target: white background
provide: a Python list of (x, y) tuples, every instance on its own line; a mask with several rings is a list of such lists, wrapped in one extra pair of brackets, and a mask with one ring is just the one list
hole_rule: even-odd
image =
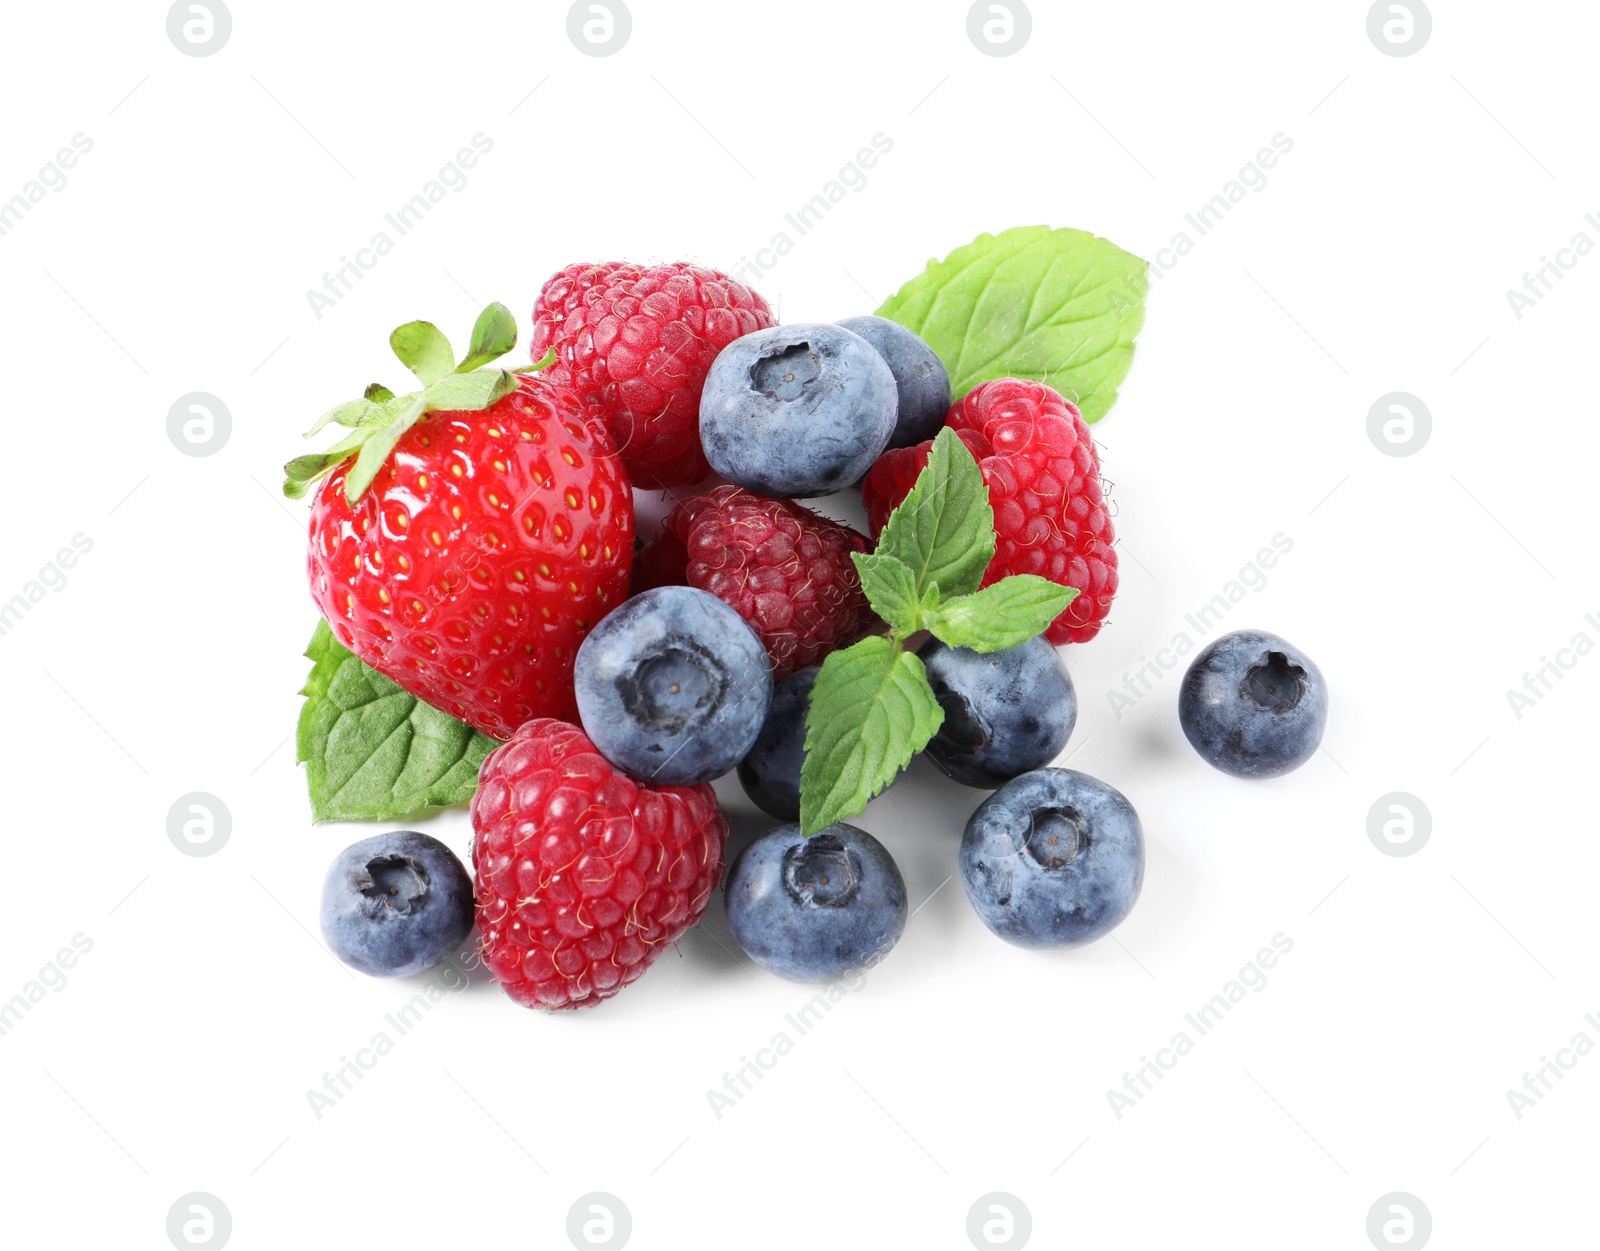
[[(168, 1208), (190, 1190), (222, 1199), (239, 1249), (357, 1242), (563, 1247), (568, 1208), (589, 1190), (623, 1200), (637, 1247), (964, 1247), (972, 1202), (1000, 1190), (1027, 1205), (1036, 1246), (1367, 1247), (1366, 1214), (1381, 1194), (1409, 1191), (1431, 1210), (1436, 1247), (1568, 1244), (1588, 1236), (1600, 1058), (1585, 1057), (1519, 1120), (1506, 1095), (1600, 1013), (1594, 933), (1593, 715), (1600, 657), (1561, 653), (1576, 665), (1519, 719), (1505, 693), (1593, 624), (1594, 300), (1600, 260), (1587, 257), (1519, 320), (1505, 296), (1600, 210), (1592, 118), (1593, 5), (1435, 3), (1429, 43), (1409, 58), (1375, 50), (1362, 3), (1034, 5), (1032, 39), (1013, 57), (980, 55), (960, 3), (634, 4), (631, 42), (611, 58), (579, 55), (559, 3), (358, 4), (234, 0), (230, 41), (208, 58), (176, 52), (157, 2), (7, 8), (0, 199), (10, 198), (80, 131), (94, 148), (0, 243), (10, 451), (0, 601), (20, 591), (75, 533), (94, 546), (1, 642), (9, 809), (0, 1000), (22, 990), (80, 932), (94, 947), (0, 1042), (8, 1243), (163, 1248)], [(896, 952), (718, 1120), (707, 1099), (810, 995), (731, 957), (721, 905), (634, 989), (594, 1011), (550, 1017), (517, 1009), (490, 983), (447, 997), (320, 1120), (307, 1099), (418, 987), (347, 975), (313, 936), (323, 868), (363, 827), (312, 827), (290, 735), (314, 612), (303, 583), (304, 510), (277, 497), (278, 469), (316, 413), (399, 371), (384, 342), (398, 322), (431, 316), (460, 342), (481, 303), (501, 298), (525, 320), (542, 279), (573, 259), (695, 260), (733, 270), (881, 131), (893, 149), (758, 285), (786, 321), (868, 312), (928, 260), (986, 230), (1043, 222), (1088, 228), (1151, 258), (1280, 131), (1293, 151), (1154, 287), (1131, 378), (1097, 435), (1117, 506), (1123, 588), (1101, 637), (1066, 654), (1082, 707), (1069, 758), (1134, 801), (1149, 839), (1145, 894), (1114, 940), (1055, 956), (1012, 950), (982, 928), (951, 875), (964, 816), (982, 798), (919, 765), (861, 819), (896, 855), (918, 910)], [(1277, 630), (1318, 660), (1333, 691), (1325, 753), (1285, 780), (1244, 784), (1208, 769), (1180, 736), (1174, 670), (1118, 720), (1107, 697), (1280, 532), (1294, 547), (1226, 621)], [(494, 143), (467, 181), (319, 320), (306, 296), (479, 131)], [(1116, 1117), (1106, 1097), (1278, 933), (1294, 950), (1134, 1108)], [(1413, 857), (1382, 855), (1367, 836), (1368, 809), (1388, 791), (1412, 792), (1432, 811), (1432, 839)], [(169, 406), (192, 390), (225, 400), (233, 433), (215, 456), (181, 456), (165, 433)], [(166, 836), (168, 808), (190, 790), (222, 798), (233, 834), (215, 856), (183, 856)], [(1432, 411), (1432, 438), (1412, 457), (1381, 455), (1366, 432), (1375, 399), (1410, 391)], [(741, 846), (763, 826), (730, 779), (719, 785)], [(467, 854), (468, 817), (451, 811), (420, 824)]]

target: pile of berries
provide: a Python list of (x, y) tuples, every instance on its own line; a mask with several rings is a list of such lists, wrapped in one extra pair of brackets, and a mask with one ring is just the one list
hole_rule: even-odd
[[(994, 515), (995, 547), (982, 584), (1031, 573), (1080, 592), (1040, 636), (987, 654), (929, 639), (917, 652), (944, 720), (924, 754), (954, 781), (993, 792), (971, 815), (960, 848), (960, 871), (976, 915), (999, 937), (1026, 947), (1068, 946), (1100, 938), (1128, 915), (1143, 882), (1143, 836), (1135, 810), (1115, 788), (1051, 764), (1074, 729), (1078, 701), (1056, 644), (1092, 640), (1106, 620), (1118, 586), (1113, 526), (1091, 433), (1076, 405), (1040, 381), (1001, 377), (955, 399), (941, 359), (913, 332), (880, 317), (779, 326), (761, 295), (699, 265), (571, 265), (547, 281), (534, 307), (533, 368), (484, 391), (477, 408), (425, 402), (373, 466), (361, 438), (306, 471), (328, 474), (313, 503), (309, 567), (313, 597), (342, 644), (411, 693), (502, 742), (484, 761), (472, 807), (473, 875), (438, 841), (410, 831), (377, 836), (349, 847), (328, 871), (323, 930), (339, 957), (370, 974), (409, 974), (449, 956), (476, 925), (484, 964), (518, 1003), (558, 1010), (612, 997), (702, 917), (723, 877), (727, 824), (709, 782), (734, 771), (754, 803), (780, 823), (727, 866), (724, 894), (730, 933), (751, 959), (785, 978), (823, 980), (855, 973), (881, 960), (907, 924), (906, 886), (889, 852), (867, 831), (839, 822), (806, 839), (798, 823), (809, 699), (826, 656), (884, 628), (867, 601), (854, 560), (873, 540), (796, 502), (858, 487), (875, 536), (915, 483), (939, 431), (951, 428), (977, 461)], [(1197, 658), (1182, 687), (1182, 728), (1206, 760), (1239, 777), (1287, 773), (1315, 751), (1327, 710), (1321, 675), (1307, 657), (1274, 636), (1246, 632), (1219, 640)], [(657, 533), (636, 546), (633, 489), (672, 488), (677, 502)]]

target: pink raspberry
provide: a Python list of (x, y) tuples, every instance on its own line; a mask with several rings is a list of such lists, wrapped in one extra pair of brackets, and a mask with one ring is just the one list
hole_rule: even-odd
[(539, 361), (553, 346), (557, 356), (552, 375), (570, 385), (596, 411), (608, 429), (635, 487), (668, 487), (693, 483), (709, 475), (698, 434), (699, 404), (705, 378), (716, 355), (733, 340), (776, 323), (764, 298), (718, 271), (686, 263), (642, 267), (614, 261), (606, 264), (568, 266), (546, 282), (535, 306), (532, 356)]
[(727, 824), (710, 785), (655, 788), (632, 780), (603, 759), (580, 728), (542, 717), (523, 724), (509, 741), (486, 757), (472, 805), (477, 923), (484, 962), (509, 995), (524, 1006), (561, 1009), (598, 1003), (638, 978), (663, 950), (699, 921), (721, 876)]
[(775, 681), (857, 640), (877, 624), (860, 585), (850, 553), (870, 550), (866, 536), (787, 500), (769, 499), (730, 484), (683, 502), (670, 513), (660, 533), (638, 556), (634, 592), (655, 585), (686, 584), (712, 593), (734, 608), (762, 639), (773, 662)]
[[(1051, 643), (1086, 642), (1097, 634), (1111, 607), (1118, 581), (1113, 525), (1103, 493), (1098, 456), (1088, 428), (1077, 407), (1040, 382), (1006, 378), (982, 384), (953, 405), (944, 423), (960, 436), (981, 467), (995, 517), (996, 553), (984, 575), (983, 586), (1013, 574), (1036, 574), (1081, 592), (1045, 633)], [(932, 442), (889, 451), (879, 458), (863, 484), (862, 497), (875, 537), (926, 465)]]

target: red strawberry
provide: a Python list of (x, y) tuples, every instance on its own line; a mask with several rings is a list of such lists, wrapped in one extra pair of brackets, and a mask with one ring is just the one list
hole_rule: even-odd
[(469, 357), (457, 373), (449, 345), (434, 327), (417, 322), (394, 333), (395, 352), (422, 378), (427, 390), (400, 399), (375, 386), (364, 400), (338, 407), (326, 418), (357, 428), (329, 452), (300, 458), (287, 467), (286, 493), (297, 497), (327, 473), (312, 508), (308, 568), (313, 597), (342, 644), (413, 695), (500, 739), (534, 716), (576, 716), (571, 674), (576, 651), (589, 627), (626, 598), (633, 546), (632, 498), (623, 472), (603, 433), (586, 427), (583, 407), (572, 391), (542, 378), (468, 367), (496, 358), (516, 340), (514, 322), (501, 306), (492, 306), (480, 320)]
[(484, 962), (512, 998), (526, 1006), (559, 1009), (598, 1003), (638, 978), (667, 945), (700, 920), (721, 874), (728, 827), (710, 785), (653, 788), (611, 768), (578, 727), (542, 718), (523, 724), (511, 741), (486, 757), (472, 804), (477, 919)]
[(712, 593), (734, 608), (761, 638), (773, 662), (775, 681), (858, 639), (877, 623), (863, 592), (850, 553), (870, 550), (866, 536), (790, 501), (765, 498), (729, 484), (679, 504), (668, 516), (659, 535), (639, 554), (634, 588), (681, 583)]
[(776, 323), (764, 298), (718, 271), (684, 263), (642, 267), (618, 263), (570, 266), (548, 280), (535, 305), (532, 355), (538, 361), (553, 347), (558, 357), (552, 375), (571, 384), (606, 424), (635, 486), (668, 487), (696, 482), (710, 473), (698, 440), (698, 410), (705, 377), (716, 355), (733, 340)]
[[(1103, 493), (1098, 457), (1089, 430), (1077, 408), (1043, 383), (1007, 378), (982, 384), (953, 405), (946, 421), (977, 459), (988, 487), (997, 536), (996, 553), (984, 575), (984, 586), (1011, 574), (1036, 574), (1081, 592), (1045, 633), (1051, 643), (1086, 642), (1099, 632), (1119, 584), (1113, 526)], [(930, 440), (911, 448), (891, 450), (879, 458), (863, 484), (862, 497), (875, 537), (925, 467), (932, 444)]]

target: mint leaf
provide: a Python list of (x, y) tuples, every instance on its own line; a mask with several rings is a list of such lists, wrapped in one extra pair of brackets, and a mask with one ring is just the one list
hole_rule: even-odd
[(313, 820), (383, 820), (404, 816), (423, 808), (463, 803), (476, 790), (479, 768), (497, 741), (415, 698), (359, 660), (336, 640), (326, 621), (320, 621), (305, 654), (313, 663), (297, 728), (297, 759), (307, 765)]
[(976, 590), (995, 551), (993, 515), (981, 470), (955, 432), (947, 427), (937, 435), (927, 464), (912, 489), (888, 519), (879, 537), (877, 552), (898, 559), (914, 576), (914, 598), (920, 601), (929, 585), (937, 586), (941, 597), (959, 596)]
[(919, 659), (887, 638), (873, 635), (827, 657), (817, 677), (810, 698), (801, 785), (801, 826), (807, 838), (839, 821), (858, 815), (873, 796), (886, 787), (935, 734), (944, 718)]
[(504, 305), (496, 302), (484, 309), (474, 326), (467, 356), (455, 370), (459, 373), (469, 373), (490, 363), (511, 350), (516, 345), (517, 333), (514, 316)]
[(899, 638), (904, 638), (922, 628), (915, 574), (894, 556), (883, 553), (851, 553), (863, 590), (873, 611), (887, 623)]
[(1039, 634), (1079, 595), (1079, 591), (1034, 575), (1012, 575), (977, 592), (941, 602), (923, 610), (923, 622), (927, 629), (947, 645), (965, 647), (981, 653), (1020, 645)]
[(395, 355), (426, 387), (455, 370), (454, 351), (444, 335), (434, 324), (418, 320), (401, 326), (391, 333), (390, 342)]
[(946, 365), (957, 398), (983, 381), (1009, 376), (1039, 380), (1075, 398), (1087, 422), (1097, 421), (1110, 409), (1132, 362), (1135, 339), (1142, 326), (1148, 281), (1145, 261), (1085, 231), (1034, 226), (981, 235), (906, 283), (877, 312), (920, 334)]

